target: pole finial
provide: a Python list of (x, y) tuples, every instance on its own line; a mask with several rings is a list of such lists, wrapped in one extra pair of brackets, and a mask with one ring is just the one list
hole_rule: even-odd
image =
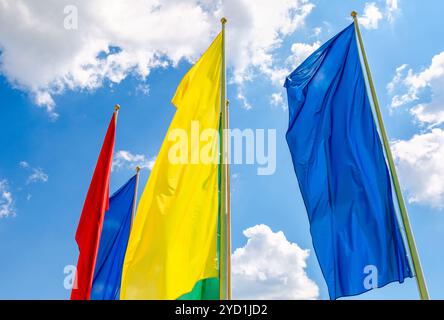
[(227, 21), (228, 20), (224, 17), (222, 17), (220, 21), (221, 21), (222, 25), (224, 25)]
[(353, 19), (357, 18), (357, 12), (356, 11), (352, 11), (351, 14), (351, 15)]
[(120, 107), (119, 103), (118, 105), (117, 103), (114, 108), (115, 111), (119, 111)]
[(139, 173), (141, 169), (140, 166), (136, 166), (136, 173)]

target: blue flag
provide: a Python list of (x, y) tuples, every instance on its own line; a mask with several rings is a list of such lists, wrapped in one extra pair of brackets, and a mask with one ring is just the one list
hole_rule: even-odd
[(109, 209), (105, 214), (96, 264), (90, 300), (119, 300), (121, 279), (123, 264), (129, 237), (133, 207), (133, 203), (135, 192), (136, 174), (124, 185), (110, 197), (109, 204)]
[(361, 66), (353, 23), (322, 46), (287, 77), (285, 84), (287, 90), (289, 109), (289, 126), (286, 136), (300, 188), (308, 214), (313, 245), (332, 299), (360, 294), (376, 287), (381, 287), (393, 281), (403, 282), (406, 277), (412, 277), (412, 273), (395, 211), (392, 197), (391, 182), (384, 155), (368, 96)]

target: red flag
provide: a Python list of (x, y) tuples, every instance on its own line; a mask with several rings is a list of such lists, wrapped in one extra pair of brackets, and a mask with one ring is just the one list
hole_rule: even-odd
[(75, 237), (77, 243), (80, 251), (77, 265), (76, 280), (77, 287), (73, 288), (71, 294), (71, 300), (89, 300), (91, 290), (99, 243), (105, 212), (108, 208), (109, 202), (109, 183), (112, 160), (114, 145), (116, 125), (116, 113), (115, 111), (109, 125), (104, 141), (85, 201)]

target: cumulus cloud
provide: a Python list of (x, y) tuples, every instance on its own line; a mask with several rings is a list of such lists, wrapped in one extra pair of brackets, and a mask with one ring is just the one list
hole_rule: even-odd
[[(397, 87), (402, 81), (404, 70), (409, 66), (406, 64), (404, 64), (396, 68), (395, 74), (391, 82), (387, 85), (387, 89), (388, 93), (393, 93)], [(393, 107), (397, 107), (400, 105), (398, 104), (394, 105), (392, 104)]]
[(283, 109), (286, 109), (287, 107), (285, 103), (284, 104), (284, 100), (282, 92), (276, 92), (271, 95), (270, 100), (272, 106), (279, 107)]
[(137, 165), (142, 169), (147, 169), (151, 171), (154, 166), (155, 160), (157, 158), (153, 157), (148, 159), (145, 155), (139, 154), (132, 154), (131, 152), (124, 150), (120, 150), (115, 153), (114, 158), (112, 164), (112, 171), (123, 169), (135, 169)]
[[(68, 90), (94, 90), (107, 83), (119, 83), (132, 73), (144, 80), (153, 68), (176, 64), (182, 59), (193, 61), (203, 52), (220, 28), (219, 18), (225, 14), (229, 19), (227, 30), (227, 52), (228, 62), (233, 68), (234, 82), (239, 83), (249, 79), (256, 72), (261, 72), (273, 78), (273, 50), (280, 46), (285, 36), (289, 35), (302, 25), (314, 6), (307, 0), (229, 0), (219, 1), (183, 0), (116, 0), (111, 3), (105, 0), (48, 0), (42, 1), (0, 0), (0, 72), (16, 87), (29, 92), (37, 105), (45, 107), (52, 116), (56, 118), (54, 96)], [(78, 14), (76, 28), (66, 28), (67, 15)], [(76, 9), (65, 11), (67, 5)]]
[(383, 14), (374, 2), (370, 3), (366, 3), (364, 8), (363, 15), (359, 18), (359, 22), (364, 28), (369, 29), (377, 29), (379, 24), (379, 21), (383, 18)]
[(318, 41), (315, 42), (311, 44), (303, 43), (296, 43), (292, 44), (291, 49), (291, 55), (288, 59), (287, 57), (287, 62), (290, 66), (291, 71), (295, 68), (307, 58), (316, 50), (320, 47), (321, 43)]
[(307, 43), (302, 43), (298, 42), (292, 44), (290, 56), (284, 61), (280, 67), (274, 68), (274, 67), (267, 71), (269, 74), (270, 79), (273, 84), (282, 91), (277, 92), (271, 94), (270, 98), (270, 102), (272, 106), (281, 108), (286, 111), (287, 106), (283, 99), (282, 86), (285, 78), (297, 67), (316, 50), (320, 47), (321, 43), (317, 41), (311, 44)]
[[(207, 44), (211, 31), (209, 16), (196, 1), (161, 1), (153, 0), (113, 1), (112, 5), (107, 0), (83, 0), (67, 1), (51, 0), (41, 1), (1, 0), (0, 5), (0, 21), (1, 71), (11, 83), (32, 93), (36, 104), (45, 106), (49, 112), (54, 112), (54, 102), (52, 96), (66, 89), (94, 90), (102, 85), (105, 80), (115, 83), (122, 81), (128, 74), (133, 72), (143, 78), (149, 74), (150, 69), (168, 63), (160, 56), (165, 56), (170, 63), (177, 63), (182, 57), (189, 58), (203, 50)], [(78, 14), (78, 29), (65, 28), (64, 20), (67, 16), (66, 5), (74, 5)]]
[(274, 232), (266, 225), (262, 224), (246, 229), (243, 233), (248, 240), (245, 246), (237, 249), (232, 255), (232, 269), (233, 297), (236, 299), (316, 299), (319, 295), (319, 288), (307, 275), (305, 271), (306, 265), (306, 260), (309, 255), (309, 251), (301, 249), (297, 244), (289, 242), (282, 231)]
[(438, 208), (444, 208), (444, 134), (444, 130), (436, 128), (427, 133), (414, 135), (410, 140), (400, 140), (392, 143), (392, 148), (402, 185), (407, 190), (409, 197), (409, 202), (429, 205)]
[(16, 216), (12, 194), (9, 189), (9, 186), (7, 180), (3, 179), (4, 180), (0, 180), (0, 218), (2, 218), (10, 216)]
[(287, 64), (282, 66), (276, 62), (275, 52), (282, 44), (285, 38), (304, 25), (306, 18), (314, 8), (314, 4), (307, 0), (277, 0), (273, 1), (261, 0), (223, 0), (218, 16), (223, 15), (229, 17), (229, 28), (227, 28), (227, 60), (233, 71), (230, 82), (237, 84), (237, 97), (244, 109), (251, 110), (252, 106), (245, 94), (244, 86), (246, 82), (250, 81), (259, 74), (269, 79), (273, 85), (281, 87), (290, 70)]
[(386, 7), (382, 6), (381, 10), (375, 2), (365, 3), (363, 14), (359, 18), (359, 23), (365, 28), (370, 30), (374, 29), (378, 29), (380, 22), (384, 19), (391, 24), (393, 24), (400, 13), (400, 8), (397, 0), (385, 0), (385, 6)]
[(397, 68), (394, 78), (387, 87), (388, 92), (392, 94), (391, 107), (396, 108), (414, 103), (410, 110), (411, 112), (420, 123), (427, 124), (431, 126), (435, 126), (444, 123), (444, 87), (444, 51), (433, 57), (429, 66), (422, 71), (416, 73), (411, 69), (407, 69), (407, 65), (403, 65)]
[(307, 0), (277, 0), (273, 1), (263, 0), (227, 0), (222, 1), (221, 14), (230, 18), (230, 24), (227, 30), (227, 58), (235, 68), (234, 82), (241, 83), (251, 77), (252, 68), (256, 68), (264, 73), (268, 74), (273, 67), (274, 60), (272, 52), (281, 45), (284, 37), (289, 35), (304, 24), (306, 18), (315, 6)]

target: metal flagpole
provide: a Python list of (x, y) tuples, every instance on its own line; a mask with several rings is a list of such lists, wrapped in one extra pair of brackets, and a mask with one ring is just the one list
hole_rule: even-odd
[(421, 300), (429, 300), (429, 297), (419, 257), (414, 238), (410, 224), (408, 215), (398, 178), (389, 143), (382, 117), (379, 104), (370, 69), (365, 51), (363, 42), (357, 18), (357, 14), (354, 10), (350, 15), (353, 17), (355, 29), (358, 39), (360, 49), (365, 67), (368, 82), (373, 100), (378, 123), (380, 130), (384, 147), (388, 162), (399, 207), (402, 219), (413, 264), (415, 271), (417, 283)]
[(131, 220), (131, 229), (134, 221), (136, 209), (136, 203), (137, 199), (138, 187), (140, 171), (140, 166), (137, 166), (136, 169), (136, 179), (134, 191), (134, 195), (133, 202)]
[(227, 296), (228, 300), (231, 300), (231, 239), (231, 206), (230, 195), (231, 197), (230, 190), (230, 166), (228, 162), (230, 158), (230, 144), (228, 131), (229, 127), (229, 102), (227, 99), (226, 104), (226, 108), (225, 112), (226, 116), (226, 138), (225, 142), (226, 144), (226, 157), (227, 161), (226, 168), (226, 222), (227, 228), (226, 237), (227, 249), (226, 247), (227, 257)]
[(114, 108), (114, 112), (116, 116), (115, 118), (115, 122), (117, 123), (117, 119), (118, 113), (120, 109), (120, 105), (118, 104), (116, 104)]
[(228, 156), (229, 152), (228, 147), (228, 102), (226, 99), (226, 77), (225, 54), (225, 25), (227, 21), (226, 17), (221, 19), (222, 29), (222, 55), (221, 78), (221, 115), (220, 122), (221, 136), (222, 140), (220, 144), (221, 162), (219, 165), (220, 169), (220, 210), (219, 214), (220, 228), (220, 255), (219, 259), (220, 287), (220, 300), (231, 300), (231, 279), (230, 228), (230, 212), (229, 171)]

